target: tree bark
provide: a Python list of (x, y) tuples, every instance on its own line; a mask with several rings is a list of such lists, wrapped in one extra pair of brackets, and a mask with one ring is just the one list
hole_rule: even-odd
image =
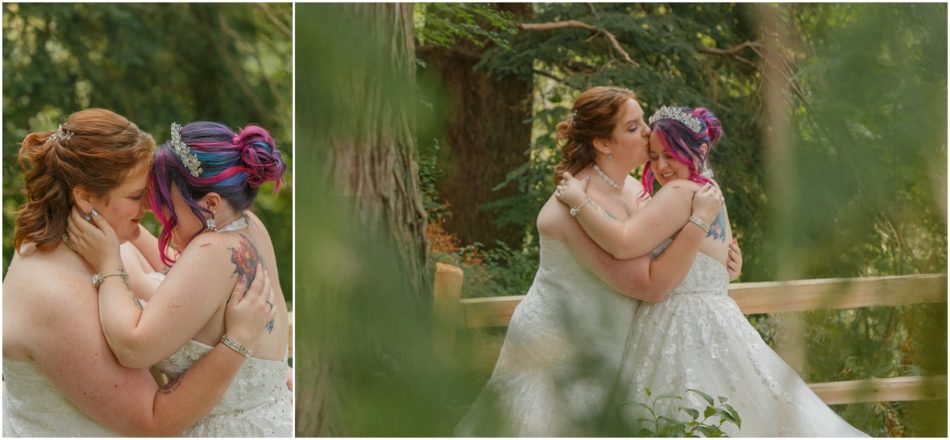
[(384, 57), (375, 70), (357, 71), (342, 77), (344, 95), (357, 104), (360, 113), (349, 116), (353, 125), (328, 140), (329, 162), (337, 183), (353, 201), (358, 219), (363, 225), (383, 227), (388, 230), (399, 247), (406, 273), (418, 275), (412, 277), (414, 291), (422, 293), (428, 290), (424, 272), (427, 256), (427, 244), (425, 238), (426, 216), (421, 200), (413, 121), (410, 109), (411, 103), (401, 102), (402, 95), (392, 93), (393, 83), (407, 90), (414, 90), (415, 68), (412, 4), (359, 4), (344, 6), (344, 10), (369, 20), (372, 34), (381, 46), (379, 54)]
[[(361, 315), (353, 316), (352, 304), (369, 295), (412, 295), (403, 301), (418, 304), (428, 302), (431, 283), (426, 272), (427, 246), (425, 238), (426, 218), (421, 199), (412, 112), (414, 92), (415, 66), (412, 4), (381, 4), (302, 5), (298, 11), (296, 29), (306, 49), (298, 53), (311, 58), (297, 63), (298, 136), (304, 138), (297, 174), (305, 189), (299, 196), (300, 212), (310, 213), (309, 218), (298, 215), (298, 230), (309, 235), (300, 241), (306, 249), (298, 249), (298, 279), (318, 281), (298, 288), (298, 334), (307, 335), (298, 340), (298, 401), (296, 406), (297, 436), (347, 436), (347, 428), (344, 424), (346, 377), (342, 352), (349, 349), (344, 335)], [(382, 291), (366, 292), (352, 289), (358, 279), (378, 277), (363, 246), (366, 237), (372, 237), (380, 255), (391, 255), (383, 249), (395, 248), (402, 279), (391, 279)], [(320, 229), (330, 223), (313, 217), (342, 218), (347, 226), (328, 232)], [(348, 259), (337, 273), (318, 264)], [(337, 249), (322, 261), (321, 249)], [(311, 243), (309, 237), (322, 235), (324, 243)], [(322, 176), (328, 176), (329, 184), (321, 183)]]
[[(456, 235), (465, 244), (480, 242), (490, 246), (498, 239), (513, 247), (520, 247), (524, 234), (523, 226), (515, 225), (496, 227), (491, 220), (495, 215), (482, 208), (485, 203), (501, 199), (515, 194), (517, 189), (513, 184), (494, 192), (494, 187), (503, 182), (507, 174), (526, 160), (524, 155), (531, 143), (532, 87), (532, 81), (510, 76), (501, 78), (489, 76), (486, 71), (474, 69), (486, 50), (466, 41), (460, 41), (450, 48), (425, 48), (418, 53), (428, 67), (438, 74), (452, 102), (448, 129), (442, 140), (443, 146), (437, 164), (442, 173), (436, 182), (441, 198), (448, 203), (451, 214), (444, 224), (445, 230)], [(512, 12), (520, 19), (531, 16), (531, 4), (497, 4), (498, 9)]]

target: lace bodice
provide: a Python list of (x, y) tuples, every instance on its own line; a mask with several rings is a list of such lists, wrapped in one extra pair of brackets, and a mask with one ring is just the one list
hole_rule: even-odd
[(3, 437), (110, 437), (119, 435), (99, 425), (83, 413), (58, 390), (34, 363), (3, 359)]
[(703, 253), (697, 253), (695, 260), (689, 271), (683, 281), (673, 289), (670, 295), (688, 295), (693, 294), (720, 295), (724, 296), (728, 295), (729, 275), (724, 265), (719, 261)]
[[(727, 296), (730, 281), (727, 269), (721, 262), (705, 254), (698, 252), (686, 276), (670, 293), (668, 297), (693, 294), (714, 295)], [(651, 252), (655, 258), (666, 250), (672, 242), (672, 239), (666, 239)]]
[[(221, 400), (197, 425), (185, 432), (183, 436), (203, 437), (208, 436), (221, 436), (292, 437), (292, 394), (287, 385), (288, 364), (284, 361), (267, 360), (252, 357), (247, 359)], [(179, 376), (213, 348), (200, 342), (191, 340), (170, 357), (155, 366), (171, 380)]]

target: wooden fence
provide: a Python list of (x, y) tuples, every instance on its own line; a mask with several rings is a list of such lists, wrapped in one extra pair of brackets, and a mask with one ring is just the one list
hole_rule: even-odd
[[(734, 283), (729, 286), (729, 293), (745, 314), (798, 312), (802, 311), (847, 309), (874, 306), (896, 306), (947, 302), (947, 274), (924, 274), (920, 275), (804, 280), (776, 282)], [(460, 268), (437, 262), (434, 289), (434, 306), (444, 328), (439, 331), (453, 336), (457, 329), (448, 327), (458, 325), (470, 329), (505, 327), (524, 295), (461, 299), (463, 274)], [(813, 390), (828, 404), (898, 401), (913, 401), (947, 399), (947, 375), (933, 376), (913, 376), (818, 383), (809, 384)], [(489, 348), (485, 356), (498, 354), (496, 348)]]

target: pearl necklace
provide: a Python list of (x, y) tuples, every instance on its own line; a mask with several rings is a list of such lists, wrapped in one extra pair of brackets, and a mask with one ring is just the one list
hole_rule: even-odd
[(617, 191), (622, 191), (623, 187), (615, 182), (601, 170), (601, 168), (595, 163), (593, 166), (593, 168), (600, 177), (612, 188)]

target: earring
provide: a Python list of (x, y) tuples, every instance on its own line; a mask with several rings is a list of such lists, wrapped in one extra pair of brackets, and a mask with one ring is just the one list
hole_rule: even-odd
[(211, 231), (213, 232), (217, 230), (216, 223), (214, 219), (209, 217), (206, 221), (206, 229), (207, 231)]
[(613, 157), (612, 153), (608, 153), (607, 157), (608, 157), (609, 160), (613, 158)]

